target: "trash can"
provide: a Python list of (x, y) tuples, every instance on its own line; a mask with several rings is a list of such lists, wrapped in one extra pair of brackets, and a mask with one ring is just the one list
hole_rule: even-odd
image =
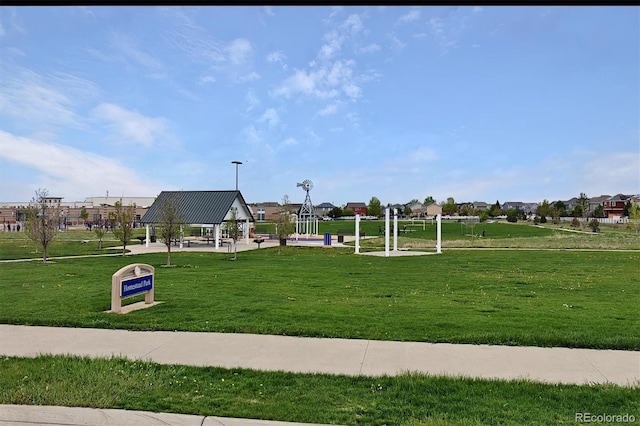
[(324, 245), (326, 246), (330, 246), (331, 244), (331, 234), (329, 233), (325, 233), (324, 236)]
[(156, 241), (156, 236), (150, 236), (150, 241), (153, 243), (157, 242)]
[(344, 235), (338, 235), (338, 243), (343, 243), (344, 241)]

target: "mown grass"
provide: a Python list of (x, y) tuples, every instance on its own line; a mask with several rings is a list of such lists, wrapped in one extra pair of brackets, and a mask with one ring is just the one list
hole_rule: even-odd
[(544, 384), (521, 380), (509, 381), (431, 376), (419, 374), (406, 374), (395, 377), (357, 377), (231, 369), (166, 365), (115, 358), (99, 359), (48, 355), (35, 358), (2, 357), (0, 363), (3, 373), (0, 377), (0, 403), (97, 407), (272, 420), (351, 425), (415, 425), (419, 424), (460, 425), (492, 424), (523, 425), (575, 424), (575, 413), (628, 414), (640, 419), (640, 388), (605, 385), (584, 386)]
[[(58, 232), (53, 240), (48, 247), (47, 252), (47, 257), (117, 253), (119, 251), (113, 248), (123, 245), (111, 232), (106, 233), (102, 242), (102, 249), (99, 249), (99, 243), (95, 233), (89, 231), (79, 230), (71, 230), (63, 232)], [(42, 248), (34, 242), (28, 238), (24, 232), (0, 232), (0, 260), (42, 258)], [(127, 244), (129, 245), (140, 244), (140, 240), (134, 239)], [(137, 229), (133, 236), (144, 235), (144, 231)]]
[[(639, 252), (581, 252), (516, 250), (502, 251), (447, 250), (442, 255), (390, 258), (352, 255), (352, 249), (295, 247), (284, 247), (281, 255), (273, 248), (238, 253), (238, 261), (231, 262), (225, 253), (173, 253), (174, 268), (165, 268), (166, 254), (160, 253), (126, 257), (79, 258), (43, 263), (0, 264), (0, 322), (16, 324), (159, 330), (211, 331), (386, 340), (601, 348), (640, 350), (640, 320), (636, 303), (640, 299)], [(165, 302), (153, 308), (122, 315), (102, 313), (110, 308), (111, 273), (132, 262), (149, 263), (156, 267), (156, 299)]]

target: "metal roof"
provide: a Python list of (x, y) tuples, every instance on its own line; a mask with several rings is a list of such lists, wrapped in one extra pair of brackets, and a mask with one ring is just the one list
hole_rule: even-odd
[(235, 201), (237, 199), (244, 208), (251, 222), (255, 222), (253, 216), (240, 192), (235, 190), (223, 190), (221, 191), (162, 191), (141, 219), (141, 223), (160, 223), (161, 214), (162, 208), (167, 201), (171, 201), (180, 213), (185, 224), (221, 224)]

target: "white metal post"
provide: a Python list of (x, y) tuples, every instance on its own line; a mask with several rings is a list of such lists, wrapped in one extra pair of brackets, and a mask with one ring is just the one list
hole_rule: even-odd
[(393, 243), (393, 251), (397, 251), (398, 249), (397, 242), (398, 244), (398, 224), (397, 209), (394, 208), (394, 224)]
[(441, 248), (441, 216), (442, 215), (438, 214), (436, 219), (437, 227), (437, 238), (436, 253), (442, 253)]
[(385, 210), (385, 257), (389, 257), (389, 240), (390, 234), (389, 230), (390, 220), (389, 213), (390, 215), (390, 209), (388, 206)]
[(244, 231), (245, 235), (245, 242), (248, 246), (249, 242), (250, 235), (250, 225), (248, 217), (245, 222), (245, 227)]
[(179, 248), (182, 249), (183, 247), (183, 225), (180, 225), (180, 241)]
[(214, 227), (214, 240), (216, 250), (219, 247), (220, 243), (220, 224), (215, 224)]
[(145, 247), (149, 248), (150, 238), (150, 227), (148, 223), (146, 226), (146, 232)]
[(360, 252), (360, 242), (359, 244), (360, 236), (360, 215), (356, 213), (355, 220), (355, 233), (356, 237), (355, 242), (355, 254), (359, 254)]

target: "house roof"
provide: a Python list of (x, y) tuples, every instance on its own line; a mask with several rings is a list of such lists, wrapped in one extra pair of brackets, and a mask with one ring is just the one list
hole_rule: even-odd
[(348, 202), (345, 207), (346, 208), (365, 208), (367, 207), (365, 203), (363, 202)]
[(334, 208), (335, 206), (331, 203), (328, 202), (324, 202), (320, 204), (314, 207), (318, 208)]
[(161, 213), (165, 202), (170, 201), (174, 204), (182, 216), (183, 221), (188, 224), (219, 224), (223, 222), (227, 214), (237, 199), (243, 205), (250, 220), (254, 221), (251, 211), (247, 206), (240, 192), (235, 190), (225, 190), (221, 191), (162, 191), (142, 218), (141, 223), (161, 223)]

